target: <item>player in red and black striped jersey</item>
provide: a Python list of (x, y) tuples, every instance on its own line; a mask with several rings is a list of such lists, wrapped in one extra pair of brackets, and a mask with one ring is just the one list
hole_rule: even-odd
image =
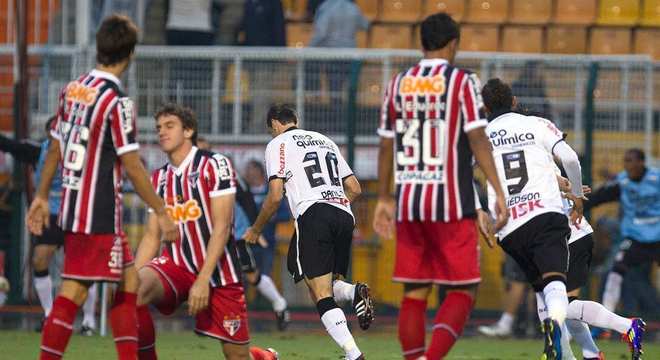
[(140, 283), (138, 301), (139, 337), (139, 359), (156, 359), (155, 332), (148, 305), (153, 304), (162, 314), (171, 315), (183, 302), (188, 301), (190, 314), (196, 316), (195, 333), (221, 340), (226, 359), (246, 359), (249, 351), (255, 359), (273, 359), (275, 355), (271, 352), (256, 348), (248, 349), (249, 335), (246, 306), (241, 279), (239, 259), (232, 233), (236, 188), (234, 171), (231, 162), (223, 155), (199, 149), (195, 145), (197, 134), (197, 122), (193, 113), (190, 109), (175, 104), (166, 104), (155, 115), (161, 149), (168, 155), (169, 162), (152, 173), (152, 184), (157, 193), (166, 202), (166, 211), (178, 227), (179, 238), (167, 246), (160, 257), (156, 257), (160, 248), (159, 229), (155, 214), (150, 211), (146, 231), (136, 256), (136, 265), (139, 270)]
[(57, 141), (51, 142), (44, 166), (37, 196), (31, 205), (27, 218), (28, 226), (35, 235), (40, 235), (48, 221), (48, 194), (56, 169), (61, 160), (63, 197), (60, 212), (59, 223), (65, 234), (64, 244), (65, 255), (60, 292), (44, 325), (41, 348), (41, 359), (58, 359), (62, 357), (71, 334), (76, 312), (87, 296), (88, 288), (94, 281), (120, 282), (110, 314), (110, 320), (119, 359), (135, 359), (137, 355), (137, 320), (135, 315), (138, 280), (131, 253), (121, 228), (121, 187), (122, 169), (125, 169), (137, 192), (158, 214), (158, 222), (165, 240), (172, 241), (177, 237), (176, 227), (167, 216), (164, 204), (151, 187), (137, 150), (135, 117), (131, 100), (125, 96), (118, 78), (129, 66), (137, 40), (137, 28), (127, 17), (114, 15), (103, 21), (96, 36), (97, 54), (97, 65), (95, 69), (71, 82), (62, 90), (52, 134)]
[[(472, 161), (473, 155), (498, 193), (498, 226), (505, 225), (507, 214), (503, 195), (490, 151), (491, 147), (484, 131), (487, 121), (483, 112), (479, 81), (475, 74), (452, 65), (459, 42), (459, 26), (446, 13), (431, 15), (423, 21), (420, 28), (424, 58), (417, 64), (393, 77), (386, 89), (380, 125), (378, 132), (381, 137), (379, 156), (379, 200), (375, 211), (374, 228), (381, 236), (390, 237), (396, 228), (397, 246), (394, 280), (404, 283), (404, 294), (399, 317), (399, 336), (405, 359), (417, 359), (425, 354), (430, 360), (444, 357), (462, 331), (473, 304), (477, 285), (480, 280), (478, 238), (474, 220), (476, 216)], [(432, 341), (428, 349), (424, 345), (426, 300), (433, 284), (447, 286), (447, 295), (436, 316)], [(393, 174), (396, 186), (396, 200), (390, 194), (390, 185)]]

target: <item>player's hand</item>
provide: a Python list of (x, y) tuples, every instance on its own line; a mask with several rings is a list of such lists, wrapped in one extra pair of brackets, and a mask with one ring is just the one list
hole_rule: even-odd
[(210, 290), (208, 280), (200, 277), (199, 276), (193, 284), (189, 292), (188, 301), (188, 311), (190, 315), (195, 315), (208, 307), (209, 298)]
[(255, 244), (257, 243), (260, 236), (260, 233), (256, 232), (254, 228), (252, 227), (248, 227), (242, 237), (246, 242), (251, 244)]
[(49, 218), (50, 216), (49, 211), (48, 200), (38, 196), (36, 196), (32, 202), (28, 211), (26, 219), (27, 226), (30, 232), (35, 235), (38, 236), (42, 235), (43, 229), (49, 227)]
[(268, 247), (268, 243), (264, 236), (263, 235), (259, 235), (257, 240), (257, 244), (263, 248), (267, 248)]
[(566, 178), (562, 177), (561, 175), (557, 175), (557, 179), (559, 186), (559, 187), (562, 192), (570, 192), (571, 190), (571, 185), (570, 181)]
[(496, 218), (494, 230), (496, 233), (505, 226), (508, 221), (509, 217), (509, 212), (507, 207), (505, 198), (503, 194), (498, 194), (496, 198), (496, 210), (495, 208)]
[(157, 216), (159, 226), (161, 230), (162, 236), (162, 240), (166, 242), (172, 242), (176, 241), (179, 235), (178, 228), (167, 214), (168, 213), (163, 213)]
[(395, 200), (391, 197), (379, 197), (375, 210), (373, 224), (373, 228), (378, 235), (384, 238), (392, 238), (395, 231), (395, 219), (396, 205)]
[(580, 198), (573, 196), (573, 206), (570, 215), (570, 220), (573, 225), (578, 226), (581, 222), (583, 215), (583, 202), (582, 198)]
[(481, 209), (477, 209), (477, 218), (479, 230), (486, 242), (489, 248), (493, 248), (495, 243), (493, 240), (494, 235), (493, 232), (493, 224), (489, 214)]

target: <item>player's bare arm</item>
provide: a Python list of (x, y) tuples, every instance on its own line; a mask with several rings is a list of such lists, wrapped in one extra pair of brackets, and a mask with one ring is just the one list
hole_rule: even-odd
[(166, 213), (164, 201), (158, 196), (154, 190), (137, 151), (131, 151), (120, 156), (122, 164), (126, 170), (127, 174), (133, 185), (135, 190), (142, 200), (154, 211), (157, 216), (159, 225), (162, 230), (163, 240), (168, 241), (175, 241), (178, 235), (178, 231), (176, 226)]
[(495, 191), (497, 199), (496, 202), (496, 215), (495, 231), (499, 230), (507, 223), (509, 215), (505, 202), (505, 198), (492, 155), (492, 148), (483, 128), (477, 128), (467, 132), (471, 150), (480, 168), (481, 168), (487, 179)]
[(391, 194), (391, 185), (393, 174), (393, 138), (381, 137), (380, 140), (378, 160), (378, 177), (380, 180), (378, 184), (378, 199), (374, 214), (373, 227), (378, 234), (383, 237), (391, 238), (394, 234), (395, 220), (395, 214), (396, 204), (394, 199)]
[(140, 269), (158, 255), (161, 244), (160, 238), (161, 238), (160, 228), (158, 222), (158, 218), (155, 213), (150, 213), (148, 217), (145, 232), (139, 244), (135, 259), (135, 263), (136, 269)]
[(59, 164), (61, 160), (61, 155), (59, 141), (54, 140), (50, 142), (48, 151), (43, 168), (40, 182), (37, 188), (37, 192), (31, 204), (26, 218), (28, 229), (35, 235), (41, 235), (44, 228), (49, 226), (49, 215), (48, 198), (52, 182), (57, 170)]
[(362, 191), (361, 186), (356, 176), (352, 175), (343, 180), (344, 191), (346, 196), (351, 203), (358, 197), (360, 196)]
[(273, 216), (279, 207), (279, 206), (284, 194), (284, 180), (280, 178), (274, 178), (269, 183), (269, 187), (268, 192), (258, 216), (253, 225), (247, 229), (243, 237), (248, 243), (255, 244), (264, 227)]
[(204, 262), (189, 292), (188, 302), (190, 315), (194, 315), (203, 310), (208, 306), (209, 296), (210, 291), (209, 282), (227, 243), (231, 233), (234, 206), (235, 202), (235, 194), (231, 193), (211, 198), (211, 208), (213, 229), (207, 247)]

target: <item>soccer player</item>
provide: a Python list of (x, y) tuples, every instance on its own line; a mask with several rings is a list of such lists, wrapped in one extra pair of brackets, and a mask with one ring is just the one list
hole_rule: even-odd
[[(439, 13), (425, 18), (420, 27), (424, 58), (416, 65), (394, 76), (386, 89), (379, 130), (380, 144), (378, 161), (379, 197), (376, 207), (373, 226), (377, 233), (384, 237), (391, 237), (395, 228), (397, 237), (396, 260), (393, 279), (404, 284), (404, 292), (399, 315), (399, 339), (405, 359), (416, 359), (420, 358), (437, 359), (444, 357), (461, 334), (474, 304), (477, 286), (480, 281), (478, 237), (475, 224), (475, 193), (472, 187), (473, 174), (472, 161), (473, 155), (498, 194), (497, 227), (503, 226), (507, 219), (504, 197), (491, 154), (491, 147), (484, 131), (487, 122), (483, 114), (479, 81), (476, 75), (466, 70), (452, 66), (460, 37), (458, 24), (447, 14)], [(430, 347), (425, 348), (425, 316), (428, 296), (434, 283), (446, 287), (447, 295), (436, 314)], [(390, 192), (393, 173), (396, 185), (396, 202)]]
[(256, 348), (248, 349), (249, 337), (247, 312), (237, 253), (232, 236), (232, 225), (236, 191), (234, 170), (229, 160), (222, 155), (199, 149), (195, 145), (197, 133), (197, 120), (190, 109), (174, 104), (166, 104), (155, 114), (156, 126), (161, 148), (168, 156), (169, 162), (152, 174), (152, 184), (157, 193), (165, 202), (167, 212), (177, 225), (179, 237), (175, 242), (169, 244), (161, 256), (157, 257), (160, 247), (160, 232), (156, 214), (150, 210), (146, 231), (136, 255), (136, 265), (139, 270), (140, 285), (138, 293), (139, 359), (143, 360), (156, 359), (154, 324), (147, 305), (152, 304), (163, 314), (172, 314), (183, 302), (188, 301), (189, 314), (196, 317), (195, 333), (220, 340), (225, 357), (231, 360), (252, 358), (256, 360), (276, 359), (276, 353)]
[(39, 237), (49, 225), (48, 195), (59, 161), (62, 167), (62, 200), (58, 222), (64, 233), (65, 254), (61, 288), (42, 330), (41, 359), (59, 359), (63, 356), (72, 331), (73, 322), (79, 306), (85, 301), (89, 287), (93, 281), (119, 282), (109, 317), (119, 359), (135, 359), (137, 355), (136, 295), (138, 280), (130, 250), (121, 226), (122, 212), (121, 193), (123, 168), (125, 169), (136, 191), (156, 213), (165, 240), (172, 241), (177, 237), (176, 227), (167, 216), (163, 202), (152, 189), (139, 157), (133, 103), (122, 90), (119, 77), (129, 66), (137, 39), (137, 27), (125, 16), (113, 15), (103, 20), (96, 35), (97, 67), (68, 84), (61, 92), (56, 119), (51, 134), (57, 141), (51, 142), (36, 195), (28, 212), (27, 221), (30, 231)]
[[(243, 235), (249, 226), (256, 220), (258, 213), (256, 202), (248, 186), (241, 177), (237, 173), (236, 178), (236, 201), (234, 223), (235, 238), (239, 239), (236, 243), (242, 270), (249, 284), (256, 287), (260, 294), (270, 301), (276, 316), (277, 326), (280, 331), (286, 330), (290, 321), (290, 314), (287, 308), (287, 303), (285, 298), (281, 295), (270, 276), (261, 272), (256, 263), (251, 247), (243, 238)], [(265, 238), (260, 235), (259, 246), (267, 247), (268, 245)]]
[[(564, 211), (561, 194), (554, 169), (553, 154), (557, 157), (565, 169), (571, 185), (574, 203), (570, 217), (571, 222), (578, 225), (582, 215), (582, 181), (580, 164), (576, 153), (565, 143), (563, 134), (549, 121), (542, 118), (514, 113), (515, 101), (509, 86), (498, 79), (490, 79), (481, 92), (490, 121), (486, 129), (494, 149), (493, 155), (503, 185), (507, 190), (507, 206), (511, 214), (509, 222), (498, 232), (499, 244), (522, 268), (537, 295), (537, 307), (547, 309), (547, 316), (542, 320), (545, 337), (545, 345), (542, 359), (562, 359), (561, 336), (567, 341), (567, 331), (563, 331), (568, 305), (566, 278), (568, 267), (568, 239), (571, 233)], [(489, 202), (494, 205), (495, 197), (489, 189)]]
[(266, 121), (273, 138), (267, 146), (265, 154), (267, 174), (269, 178), (269, 190), (258, 217), (252, 226), (247, 229), (243, 237), (248, 243), (256, 243), (258, 236), (278, 208), (285, 191), (295, 223), (295, 234), (289, 247), (288, 258), (288, 268), (295, 282), (305, 280), (322, 321), (328, 333), (345, 352), (347, 360), (364, 359), (347, 326), (345, 315), (335, 302), (352, 300), (362, 329), (367, 329), (373, 320), (373, 309), (368, 286), (358, 283), (354, 285), (340, 280), (333, 282), (333, 276), (347, 276), (352, 237), (355, 221), (349, 204), (361, 193), (360, 184), (333, 141), (322, 134), (297, 128), (298, 118), (294, 109), (286, 105), (274, 105), (269, 109)]

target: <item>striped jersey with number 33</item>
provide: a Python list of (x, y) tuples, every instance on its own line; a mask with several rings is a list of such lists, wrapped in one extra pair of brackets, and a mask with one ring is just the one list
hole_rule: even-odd
[(69, 83), (61, 92), (57, 112), (57, 117), (51, 128), (51, 135), (60, 142), (62, 158), (62, 199), (59, 220), (60, 227), (67, 232), (91, 234), (121, 233), (122, 183), (122, 169), (119, 156), (137, 150), (135, 116), (133, 104), (123, 91), (119, 79), (109, 73), (97, 70), (92, 71)]
[(394, 138), (394, 170), (397, 204), (397, 221), (455, 221), (465, 217), (474, 217), (476, 212), (473, 187), (472, 154), (466, 133), (476, 129), (482, 132), (487, 123), (483, 110), (483, 104), (480, 93), (480, 83), (476, 74), (453, 66), (443, 59), (423, 59), (416, 65), (394, 76), (386, 88), (378, 133), (381, 137)]

